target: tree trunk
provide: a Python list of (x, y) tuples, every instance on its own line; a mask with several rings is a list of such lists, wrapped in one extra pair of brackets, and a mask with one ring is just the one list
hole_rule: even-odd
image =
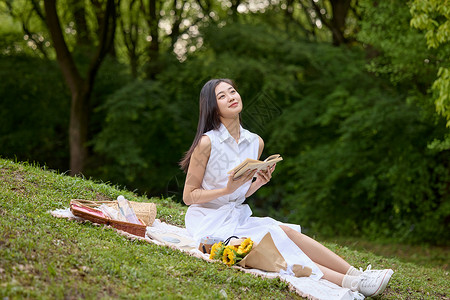
[(77, 88), (77, 92), (72, 96), (69, 131), (70, 147), (70, 174), (72, 175), (81, 174), (83, 170), (85, 161), (87, 157), (87, 150), (86, 146), (88, 126), (88, 117), (89, 113), (88, 109), (89, 99), (89, 95), (88, 91), (90, 88), (85, 81), (84, 83)]
[(94, 80), (101, 63), (113, 41), (115, 33), (115, 23), (116, 17), (114, 0), (107, 0), (106, 9), (104, 22), (101, 27), (101, 34), (99, 38), (99, 45), (89, 67), (87, 74), (87, 79), (83, 79), (80, 74), (71, 53), (70, 52), (65, 41), (56, 8), (56, 0), (47, 0), (43, 2), (45, 7), (47, 25), (51, 35), (57, 58), (58, 63), (72, 95), (69, 131), (70, 153), (70, 174), (74, 175), (82, 173), (87, 154), (87, 148), (86, 148), (89, 111), (89, 103)]
[(70, 153), (70, 175), (78, 174), (82, 171), (84, 160), (86, 156), (86, 151), (82, 142), (86, 140), (86, 137), (83, 137), (84, 132), (80, 130), (83, 120), (81, 120), (81, 108), (85, 107), (84, 102), (82, 89), (84, 82), (79, 73), (72, 56), (65, 42), (56, 9), (56, 0), (44, 0), (47, 23), (53, 42), (57, 57), (57, 60), (72, 95), (70, 121), (69, 131)]
[[(126, 26), (124, 19), (126, 14), (121, 12), (120, 17), (120, 26), (125, 46), (127, 50), (127, 54), (130, 61), (131, 75), (132, 73), (133, 78), (137, 78), (138, 74), (138, 66), (140, 55), (138, 52), (139, 44), (139, 27), (140, 11), (139, 4), (138, 0), (131, 0), (128, 7), (128, 23)], [(133, 7), (137, 4), (137, 8)]]
[(329, 2), (331, 2), (332, 8), (332, 13), (331, 28), (333, 39), (333, 45), (346, 44), (347, 40), (344, 35), (346, 24), (345, 24), (348, 11), (349, 11), (351, 0), (333, 0)]
[(147, 74), (150, 79), (154, 79), (156, 75), (160, 72), (159, 65), (159, 53), (160, 49), (159, 44), (159, 15), (156, 11), (156, 4), (157, 0), (149, 0), (149, 18), (148, 23), (150, 28), (150, 32), (151, 40), (148, 51), (149, 59), (150, 59), (148, 67)]
[(70, 0), (68, 4), (74, 16), (75, 28), (77, 32), (76, 36), (77, 44), (80, 45), (91, 45), (91, 40), (89, 35), (89, 31), (86, 18), (86, 12), (84, 4), (84, 1), (76, 0)]
[(331, 5), (332, 9), (332, 17), (331, 21), (330, 21), (322, 15), (321, 10), (322, 9), (315, 1), (311, 0), (309, 1), (315, 11), (317, 15), (325, 26), (331, 30), (333, 41), (333, 45), (338, 46), (342, 44), (346, 44), (348, 41), (344, 35), (346, 24), (345, 25), (347, 15), (350, 8), (351, 0), (330, 0)]

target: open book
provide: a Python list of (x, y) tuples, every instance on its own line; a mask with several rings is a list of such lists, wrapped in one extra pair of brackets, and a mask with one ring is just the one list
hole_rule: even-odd
[(235, 179), (239, 177), (248, 170), (252, 170), (255, 169), (260, 170), (265, 169), (269, 166), (271, 166), (280, 161), (284, 159), (278, 154), (274, 154), (265, 159), (264, 161), (256, 160), (248, 158), (245, 160), (240, 164), (228, 172), (228, 174), (232, 173), (233, 171), (237, 171), (236, 172), (233, 178)]

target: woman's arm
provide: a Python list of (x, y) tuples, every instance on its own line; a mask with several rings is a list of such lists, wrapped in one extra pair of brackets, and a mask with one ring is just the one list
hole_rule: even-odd
[[(267, 183), (271, 179), (271, 175), (272, 173), (275, 169), (276, 163), (274, 166), (270, 167), (265, 171), (260, 171), (255, 174), (257, 174), (257, 178), (251, 185), (245, 196), (246, 198), (250, 196), (255, 192), (262, 186)], [(260, 157), (264, 148), (264, 143), (263, 139), (259, 136), (259, 144), (258, 159), (260, 159)]]
[(225, 195), (225, 189), (205, 190), (201, 189), (201, 185), (204, 175), (207, 163), (209, 159), (211, 150), (211, 142), (208, 136), (204, 135), (200, 140), (199, 143), (192, 153), (187, 173), (183, 194), (183, 200), (186, 205), (190, 205), (196, 203), (201, 203), (208, 202), (221, 196)]
[(211, 151), (211, 142), (208, 136), (204, 135), (197, 146), (194, 150), (191, 157), (183, 193), (183, 200), (186, 205), (205, 203), (225, 195), (230, 194), (236, 190), (240, 186), (252, 178), (255, 172), (250, 170), (245, 173), (237, 180), (233, 180), (232, 178), (234, 174), (230, 174), (227, 186), (225, 188), (209, 190), (205, 190), (200, 187), (202, 183), (207, 163), (209, 159)]

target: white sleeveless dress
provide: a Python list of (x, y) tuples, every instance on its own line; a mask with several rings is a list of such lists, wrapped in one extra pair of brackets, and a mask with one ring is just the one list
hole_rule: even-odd
[[(253, 241), (258, 242), (263, 238), (266, 233), (270, 232), (276, 246), (288, 264), (288, 273), (291, 273), (290, 268), (295, 264), (311, 267), (313, 271), (311, 278), (318, 279), (323, 276), (322, 272), (284, 232), (279, 225), (287, 225), (300, 233), (301, 229), (299, 225), (288, 224), (280, 222), (268, 217), (251, 217), (252, 212), (249, 206), (244, 203), (246, 194), (251, 184), (251, 180), (240, 187), (231, 194), (220, 197), (206, 203), (190, 205), (185, 216), (185, 222), (187, 230), (198, 243), (203, 236), (218, 237), (224, 240), (231, 236), (250, 237)], [(211, 140), (211, 151), (202, 183), (202, 188), (208, 190), (226, 187), (228, 180), (227, 172), (239, 164), (247, 158), (258, 159), (259, 145), (259, 136), (240, 127), (240, 139), (237, 143), (222, 123), (218, 130), (212, 130), (205, 133)]]

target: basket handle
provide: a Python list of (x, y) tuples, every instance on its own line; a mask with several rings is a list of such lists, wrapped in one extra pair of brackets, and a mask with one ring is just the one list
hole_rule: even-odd
[(73, 199), (72, 198), (71, 203), (75, 203), (86, 206), (93, 208), (95, 208), (101, 205), (101, 204), (108, 203), (113, 203), (116, 201), (95, 201), (80, 199)]

